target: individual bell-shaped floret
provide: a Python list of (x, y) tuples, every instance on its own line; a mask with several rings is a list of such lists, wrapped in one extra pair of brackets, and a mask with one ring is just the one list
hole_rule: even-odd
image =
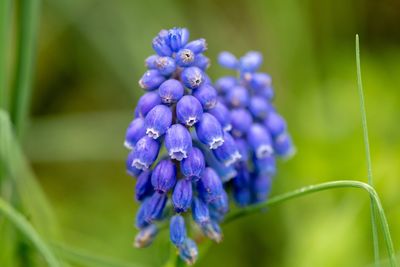
[(186, 45), (189, 39), (189, 32), (186, 28), (182, 28), (174, 27), (168, 31), (168, 42), (171, 49), (175, 52), (182, 48), (182, 47)]
[(156, 225), (152, 224), (150, 224), (150, 225), (140, 230), (140, 232), (136, 235), (134, 243), (134, 246), (137, 248), (143, 248), (148, 246), (151, 245), (151, 244), (158, 233), (158, 228)]
[(199, 225), (201, 225), (209, 222), (210, 221), (210, 217), (208, 208), (206, 203), (202, 200), (196, 197), (195, 197), (192, 202), (192, 216), (194, 221)]
[(145, 60), (145, 67), (149, 69), (156, 69), (156, 62), (159, 57), (158, 55), (152, 55), (148, 57)]
[(139, 201), (141, 201), (145, 198), (153, 193), (153, 187), (151, 181), (151, 173), (153, 173), (149, 170), (145, 170), (147, 171), (143, 171), (138, 177), (135, 188), (136, 199)]
[(222, 66), (229, 69), (236, 69), (238, 66), (239, 62), (238, 60), (232, 53), (224, 51), (225, 52), (221, 52), (218, 56), (218, 63)]
[(154, 64), (155, 69), (157, 69), (161, 75), (166, 76), (172, 75), (175, 72), (176, 68), (176, 64), (174, 59), (170, 57), (158, 57), (152, 65)]
[(247, 53), (241, 58), (240, 59), (240, 64), (239, 62), (241, 72), (253, 72), (257, 70), (261, 65), (263, 61), (263, 58), (261, 53), (255, 51), (251, 51)]
[(135, 118), (130, 124), (126, 132), (126, 135), (124, 144), (126, 148), (131, 149), (133, 148), (139, 139), (143, 137), (146, 133), (145, 123), (143, 118)]
[(151, 197), (148, 197), (143, 200), (136, 214), (135, 222), (135, 226), (139, 229), (142, 229), (148, 226), (149, 226), (149, 222), (146, 221), (146, 216), (148, 211), (148, 207), (150, 202)]
[(146, 204), (145, 215), (145, 220), (150, 224), (154, 222), (152, 221), (158, 220), (162, 218), (163, 213), (167, 200), (167, 195), (163, 193), (155, 192), (149, 199), (147, 206)]
[(227, 92), (226, 99), (231, 106), (235, 108), (243, 107), (247, 107), (247, 106), (249, 102), (249, 96), (248, 91), (245, 87), (241, 86), (236, 86)]
[(292, 156), (295, 152), (295, 149), (293, 145), (292, 140), (289, 134), (285, 133), (284, 133), (275, 138), (274, 143), (274, 149), (276, 154), (282, 157), (283, 157), (287, 158)]
[(161, 74), (158, 70), (152, 69), (145, 72), (139, 82), (140, 87), (146, 90), (153, 90), (158, 88), (161, 84), (161, 83), (165, 81), (165, 77), (161, 75)]
[(210, 220), (209, 222), (205, 223), (202, 225), (200, 227), (204, 235), (206, 236), (217, 243), (219, 243), (221, 242), (223, 237), (221, 228), (217, 222)]
[(198, 39), (193, 41), (192, 41), (188, 43), (185, 47), (185, 48), (190, 50), (194, 53), (196, 54), (203, 53), (206, 49), (207, 51), (207, 44), (205, 39)]
[(151, 138), (147, 136), (144, 136), (137, 142), (134, 148), (133, 155), (132, 166), (140, 170), (144, 170), (148, 169), (151, 164), (155, 161), (158, 155), (160, 146), (158, 142)]
[(260, 96), (252, 96), (249, 103), (249, 109), (251, 113), (255, 118), (262, 119), (266, 117), (273, 109), (267, 100)]
[(250, 87), (255, 90), (258, 91), (260, 91), (270, 86), (271, 86), (271, 78), (268, 74), (264, 73), (255, 73), (251, 75), (250, 83)]
[(198, 257), (198, 249), (196, 244), (192, 239), (188, 238), (187, 237), (183, 245), (179, 247), (179, 254), (182, 260), (184, 260), (186, 264), (191, 265), (193, 265), (196, 261)]
[(201, 103), (194, 97), (190, 95), (184, 95), (178, 102), (176, 106), (176, 114), (179, 122), (186, 125), (190, 127), (192, 126), (200, 120), (203, 113), (203, 109)]
[(184, 88), (182, 84), (177, 80), (173, 79), (169, 79), (162, 83), (159, 88), (158, 92), (162, 102), (169, 105), (175, 103), (181, 99), (184, 93)]
[(181, 162), (181, 171), (182, 173), (186, 178), (187, 179), (191, 180), (196, 181), (201, 178), (202, 173), (205, 168), (205, 161), (203, 153), (201, 150), (193, 146), (189, 153), (187, 158), (183, 159)]
[(166, 30), (161, 30), (158, 35), (154, 38), (152, 42), (152, 46), (154, 50), (158, 55), (163, 56), (170, 56), (172, 55), (172, 51), (168, 43), (168, 31)]
[(128, 174), (129, 175), (133, 177), (138, 177), (142, 171), (142, 169), (140, 169), (136, 168), (133, 164), (133, 160), (135, 159), (134, 151), (130, 151), (126, 160), (126, 171)]
[(196, 125), (196, 133), (199, 140), (201, 142), (204, 144), (208, 145), (210, 149), (215, 149), (223, 144), (224, 140), (223, 137), (223, 131), (221, 125), (216, 118), (212, 115), (208, 113), (204, 113), (201, 119)]
[(195, 56), (195, 60), (193, 64), (193, 65), (203, 70), (204, 72), (208, 67), (209, 69), (210, 63), (210, 59), (202, 54), (198, 54)]
[(135, 110), (135, 116), (138, 117), (145, 117), (149, 111), (159, 104), (161, 104), (161, 99), (159, 96), (158, 92), (154, 91), (150, 92), (148, 92), (144, 94), (144, 95), (140, 97)]
[(255, 152), (256, 157), (260, 159), (261, 158), (267, 157), (273, 153), (273, 147), (272, 140), (270, 134), (266, 128), (260, 124), (256, 123), (252, 125), (248, 131), (247, 136), (247, 140), (249, 144)]
[(154, 139), (158, 138), (165, 133), (170, 126), (172, 122), (172, 114), (171, 109), (164, 105), (157, 105), (146, 115), (145, 120), (146, 134)]
[(189, 49), (184, 48), (184, 49), (179, 50), (176, 55), (176, 62), (178, 66), (183, 67), (188, 67), (193, 65), (195, 61), (195, 56), (194, 52)]
[(267, 128), (271, 134), (272, 137), (275, 138), (282, 134), (284, 134), (287, 128), (286, 121), (283, 119), (284, 118), (275, 112), (270, 112), (266, 119), (264, 120), (264, 124)]
[(236, 86), (238, 82), (235, 76), (225, 76), (220, 78), (216, 81), (215, 86), (219, 93), (224, 94), (225, 94), (229, 91), (235, 86)]
[(232, 134), (236, 137), (240, 137), (245, 136), (247, 132), (251, 126), (253, 122), (253, 119), (251, 115), (247, 110), (247, 109), (242, 108), (239, 108), (231, 110), (230, 114), (231, 118), (232, 130)]
[(188, 67), (183, 70), (181, 74), (181, 80), (186, 87), (190, 89), (196, 89), (201, 86), (204, 82), (205, 79), (203, 71), (199, 68), (197, 67)]
[(170, 239), (173, 244), (178, 247), (179, 247), (183, 246), (187, 237), (185, 222), (184, 218), (180, 215), (175, 215), (171, 217), (170, 222)]
[(153, 171), (151, 177), (151, 182), (154, 188), (154, 190), (160, 193), (165, 193), (172, 189), (174, 186), (176, 182), (176, 168), (174, 163), (170, 160), (164, 159), (166, 160), (161, 160), (156, 166)]
[(187, 157), (188, 153), (192, 148), (192, 139), (189, 131), (185, 127), (180, 124), (173, 124), (167, 131), (165, 138), (165, 146), (171, 159), (175, 159), (179, 161)]
[(212, 202), (215, 199), (219, 197), (222, 193), (224, 189), (220, 178), (217, 174), (212, 168), (208, 167), (204, 170), (204, 171), (202, 176), (200, 180), (198, 181), (197, 186), (199, 194), (204, 201), (208, 203)]
[(185, 212), (190, 208), (192, 201), (192, 197), (193, 193), (192, 188), (192, 184), (190, 180), (184, 179), (180, 179), (177, 183), (174, 189), (172, 196), (172, 201), (175, 211), (179, 213), (184, 212)]
[(201, 86), (193, 92), (193, 96), (197, 98), (202, 105), (205, 110), (213, 109), (217, 103), (217, 94), (216, 90), (210, 85), (208, 84), (204, 84)]

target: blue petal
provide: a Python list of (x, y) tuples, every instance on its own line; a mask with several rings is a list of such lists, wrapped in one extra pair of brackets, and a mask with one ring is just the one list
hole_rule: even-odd
[(176, 108), (176, 114), (179, 121), (180, 122), (188, 126), (192, 126), (199, 121), (203, 113), (203, 109), (200, 102), (194, 97), (190, 95), (186, 95), (181, 98), (178, 102)]
[(169, 79), (161, 84), (158, 91), (163, 103), (168, 104), (172, 104), (177, 102), (184, 94), (184, 88), (182, 84), (177, 80), (173, 79)]
[(172, 113), (170, 109), (166, 106), (164, 105), (158, 105), (149, 111), (145, 118), (146, 134), (150, 137), (156, 139), (163, 135), (171, 124), (172, 122)]
[(151, 182), (153, 186), (155, 191), (162, 193), (166, 193), (167, 192), (174, 187), (174, 186), (176, 182), (176, 169), (175, 165), (172, 161), (168, 160), (161, 160), (156, 166), (153, 171), (151, 177)]
[(172, 201), (176, 212), (184, 212), (188, 210), (190, 208), (192, 200), (192, 186), (191, 181), (184, 179), (180, 179), (177, 183), (174, 189), (172, 196)]
[(180, 124), (173, 124), (167, 131), (165, 139), (165, 146), (171, 159), (175, 159), (179, 161), (187, 157), (188, 154), (192, 147), (192, 141), (191, 136), (189, 132), (185, 127)]

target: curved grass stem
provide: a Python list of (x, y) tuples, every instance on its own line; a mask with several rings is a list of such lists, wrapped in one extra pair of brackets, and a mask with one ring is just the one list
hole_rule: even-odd
[[(362, 123), (363, 135), (367, 167), (368, 179), (368, 184), (373, 186), (373, 178), (371, 157), (369, 141), (367, 124), (365, 103), (362, 82), (361, 67), (360, 56), (359, 37), (357, 33), (356, 38), (356, 57), (357, 77), (358, 93), (360, 101), (360, 107)], [(378, 267), (380, 266), (379, 245), (378, 232), (376, 222), (375, 206), (372, 199), (371, 200), (370, 207), (371, 211), (370, 216), (371, 216), (372, 238), (373, 238), (374, 250), (375, 266)]]
[(228, 215), (224, 222), (226, 224), (242, 217), (258, 212), (267, 207), (275, 205), (291, 199), (317, 192), (338, 188), (359, 188), (367, 191), (377, 210), (378, 216), (381, 223), (383, 233), (387, 251), (389, 256), (390, 266), (395, 267), (397, 266), (397, 262), (393, 244), (386, 216), (379, 197), (377, 193), (373, 187), (366, 183), (350, 180), (338, 180), (319, 184), (306, 186), (271, 198), (267, 201), (252, 205), (241, 209)]
[(0, 199), (0, 213), (10, 220), (15, 227), (21, 231), (24, 236), (34, 244), (34, 245), (42, 255), (50, 267), (61, 267), (60, 263), (46, 243), (40, 236), (32, 226), (25, 218), (23, 215), (22, 215), (1, 198)]

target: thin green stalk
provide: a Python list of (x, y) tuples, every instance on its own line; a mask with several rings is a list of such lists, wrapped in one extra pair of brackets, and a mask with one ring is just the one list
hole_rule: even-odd
[(228, 215), (224, 222), (226, 224), (245, 216), (259, 212), (269, 206), (276, 205), (288, 200), (313, 193), (336, 188), (358, 188), (366, 190), (376, 206), (381, 224), (388, 253), (390, 262), (390, 266), (395, 267), (397, 266), (397, 262), (393, 244), (386, 216), (379, 197), (377, 193), (373, 187), (366, 183), (350, 180), (338, 180), (340, 181), (335, 181), (317, 184), (303, 187), (271, 198), (267, 201), (252, 205), (241, 209)]
[(32, 80), (34, 66), (36, 46), (38, 25), (39, 21), (40, 0), (19, 0), (19, 22), (17, 59), (13, 92), (12, 99), (11, 114), (12, 122), (14, 123), (17, 136), (21, 136), (21, 132), (28, 115), (29, 105), (29, 100), (31, 96)]
[[(373, 186), (373, 181), (372, 166), (370, 149), (368, 131), (366, 115), (366, 111), (364, 97), (362, 82), (361, 69), (360, 56), (359, 37), (357, 33), (356, 38), (356, 54), (357, 76), (358, 91), (360, 102), (360, 107), (362, 120), (363, 136), (367, 166), (368, 180), (369, 185)], [(371, 202), (370, 206), (371, 212), (370, 214), (371, 218), (372, 236), (373, 240), (374, 252), (375, 266), (380, 266), (379, 245), (378, 230), (377, 230), (375, 209), (374, 202), (371, 197)]]
[(7, 73), (6, 69), (7, 65), (7, 55), (10, 20), (11, 2), (10, 0), (2, 0), (0, 3), (0, 109), (7, 109), (7, 100), (8, 96), (7, 85)]
[(1, 213), (12, 222), (15, 227), (20, 230), (23, 235), (34, 244), (34, 245), (42, 255), (50, 267), (61, 267), (60, 263), (46, 243), (40, 236), (32, 226), (26, 219), (23, 215), (22, 215), (0, 197), (0, 213)]

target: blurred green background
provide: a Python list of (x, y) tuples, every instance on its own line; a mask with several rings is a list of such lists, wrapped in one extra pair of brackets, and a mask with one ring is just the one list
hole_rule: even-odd
[[(192, 38), (206, 37), (209, 47), (207, 54), (214, 63), (218, 53), (225, 49), (239, 56), (252, 49), (264, 53), (264, 70), (272, 75), (276, 92), (276, 107), (287, 119), (298, 152), (292, 160), (280, 162), (272, 196), (304, 185), (339, 179), (367, 179), (356, 79), (354, 39), (356, 32), (360, 34), (362, 67), (374, 173), (377, 189), (386, 210), (396, 249), (400, 250), (400, 125), (400, 2), (396, 0), (370, 1), (355, 0), (253, 1), (161, 1), (42, 0), (35, 85), (31, 109), (31, 120), (24, 137), (24, 149), (59, 218), (67, 243), (91, 252), (146, 266), (160, 266), (168, 255), (167, 236), (162, 234), (151, 248), (140, 250), (131, 247), (136, 230), (133, 225), (137, 204), (133, 198), (134, 180), (125, 174), (124, 163), (127, 152), (123, 146), (124, 132), (131, 119), (135, 104), (142, 92), (137, 83), (145, 69), (144, 58), (153, 53), (150, 40), (163, 28), (183, 26), (190, 30)], [(265, 213), (252, 216), (224, 227), (225, 239), (220, 245), (215, 244), (196, 266), (367, 266), (373, 262), (373, 255), (368, 196), (360, 190), (347, 189), (319, 193), (273, 207)], [(212, 63), (209, 73), (213, 80), (227, 72)], [(382, 241), (381, 253), (386, 256)]]

